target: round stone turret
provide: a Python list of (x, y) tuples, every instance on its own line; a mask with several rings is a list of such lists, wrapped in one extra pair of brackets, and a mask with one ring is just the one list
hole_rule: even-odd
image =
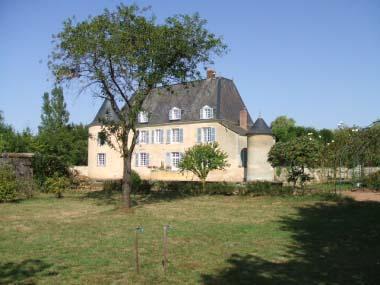
[(256, 120), (256, 121), (252, 127), (248, 130), (247, 139), (247, 174), (246, 181), (274, 181), (274, 169), (267, 160), (269, 151), (275, 142), (271, 129), (261, 117)]

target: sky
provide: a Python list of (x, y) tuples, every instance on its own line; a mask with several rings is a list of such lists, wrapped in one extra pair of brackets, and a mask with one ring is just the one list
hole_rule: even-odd
[[(303, 0), (221, 1), (201, 0), (183, 1), (177, 0), (146, 1), (44, 0), (0, 0), (0, 108), (7, 122), (20, 131), (28, 126), (35, 132), (39, 124), (43, 93), (52, 89), (54, 81), (47, 67), (48, 56), (52, 50), (52, 35), (61, 31), (65, 19), (74, 15), (79, 20), (99, 14), (106, 8), (113, 9), (121, 2), (125, 4), (135, 3), (143, 7), (150, 6), (159, 21), (175, 14), (191, 14), (197, 12), (208, 21), (207, 28), (217, 35), (222, 36), (229, 49), (228, 54), (216, 59), (213, 67), (219, 76), (233, 79), (252, 117), (256, 118), (260, 115), (269, 123), (281, 114), (296, 119), (297, 124), (319, 128), (335, 128), (341, 120), (348, 125), (366, 126), (380, 117), (380, 1), (352, 0), (323, 0), (307, 1)], [(79, 94), (76, 88), (65, 88), (64, 93), (72, 122), (88, 124), (94, 117), (102, 102), (89, 93)]]

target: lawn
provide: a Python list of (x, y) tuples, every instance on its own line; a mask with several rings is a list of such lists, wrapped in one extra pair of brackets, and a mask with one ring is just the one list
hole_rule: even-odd
[[(21, 284), (326, 284), (380, 284), (380, 203), (346, 201), (342, 199), (328, 200), (323, 196), (293, 197), (238, 197), (234, 196), (166, 197), (139, 197), (133, 211), (127, 214), (118, 207), (119, 193), (66, 193), (63, 199), (41, 194), (33, 199), (10, 204), (0, 204), (0, 284), (16, 283)], [(169, 267), (165, 275), (162, 268), (162, 234), (165, 223), (173, 226), (169, 233)], [(134, 263), (134, 228), (139, 225), (144, 226), (144, 232), (139, 234), (141, 273), (136, 275)]]

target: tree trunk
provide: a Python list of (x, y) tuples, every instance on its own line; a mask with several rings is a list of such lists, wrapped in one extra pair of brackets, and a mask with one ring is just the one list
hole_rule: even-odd
[(132, 204), (131, 201), (131, 192), (132, 188), (131, 181), (131, 155), (126, 156), (128, 157), (123, 157), (123, 178), (122, 183), (123, 201), (123, 205), (126, 209), (130, 209)]
[(202, 190), (204, 194), (206, 191), (206, 179), (202, 179)]

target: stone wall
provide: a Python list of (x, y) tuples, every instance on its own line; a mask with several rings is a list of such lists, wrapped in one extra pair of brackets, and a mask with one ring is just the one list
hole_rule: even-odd
[[(345, 181), (346, 180), (350, 180), (356, 177), (359, 177), (361, 172), (364, 176), (375, 172), (380, 171), (380, 167), (365, 167), (361, 168), (357, 167), (353, 169), (344, 168), (336, 169), (336, 176), (337, 180)], [(306, 173), (310, 174), (312, 178), (311, 183), (321, 183), (326, 182), (334, 177), (334, 170), (331, 168), (317, 168), (310, 170), (306, 169)], [(280, 170), (277, 167), (275, 170), (275, 181), (287, 183), (287, 179), (288, 171), (286, 167), (281, 167)]]
[(0, 166), (5, 165), (10, 165), (15, 171), (16, 175), (18, 178), (29, 179), (33, 178), (33, 174), (32, 163), (33, 153), (1, 153), (0, 156)]

